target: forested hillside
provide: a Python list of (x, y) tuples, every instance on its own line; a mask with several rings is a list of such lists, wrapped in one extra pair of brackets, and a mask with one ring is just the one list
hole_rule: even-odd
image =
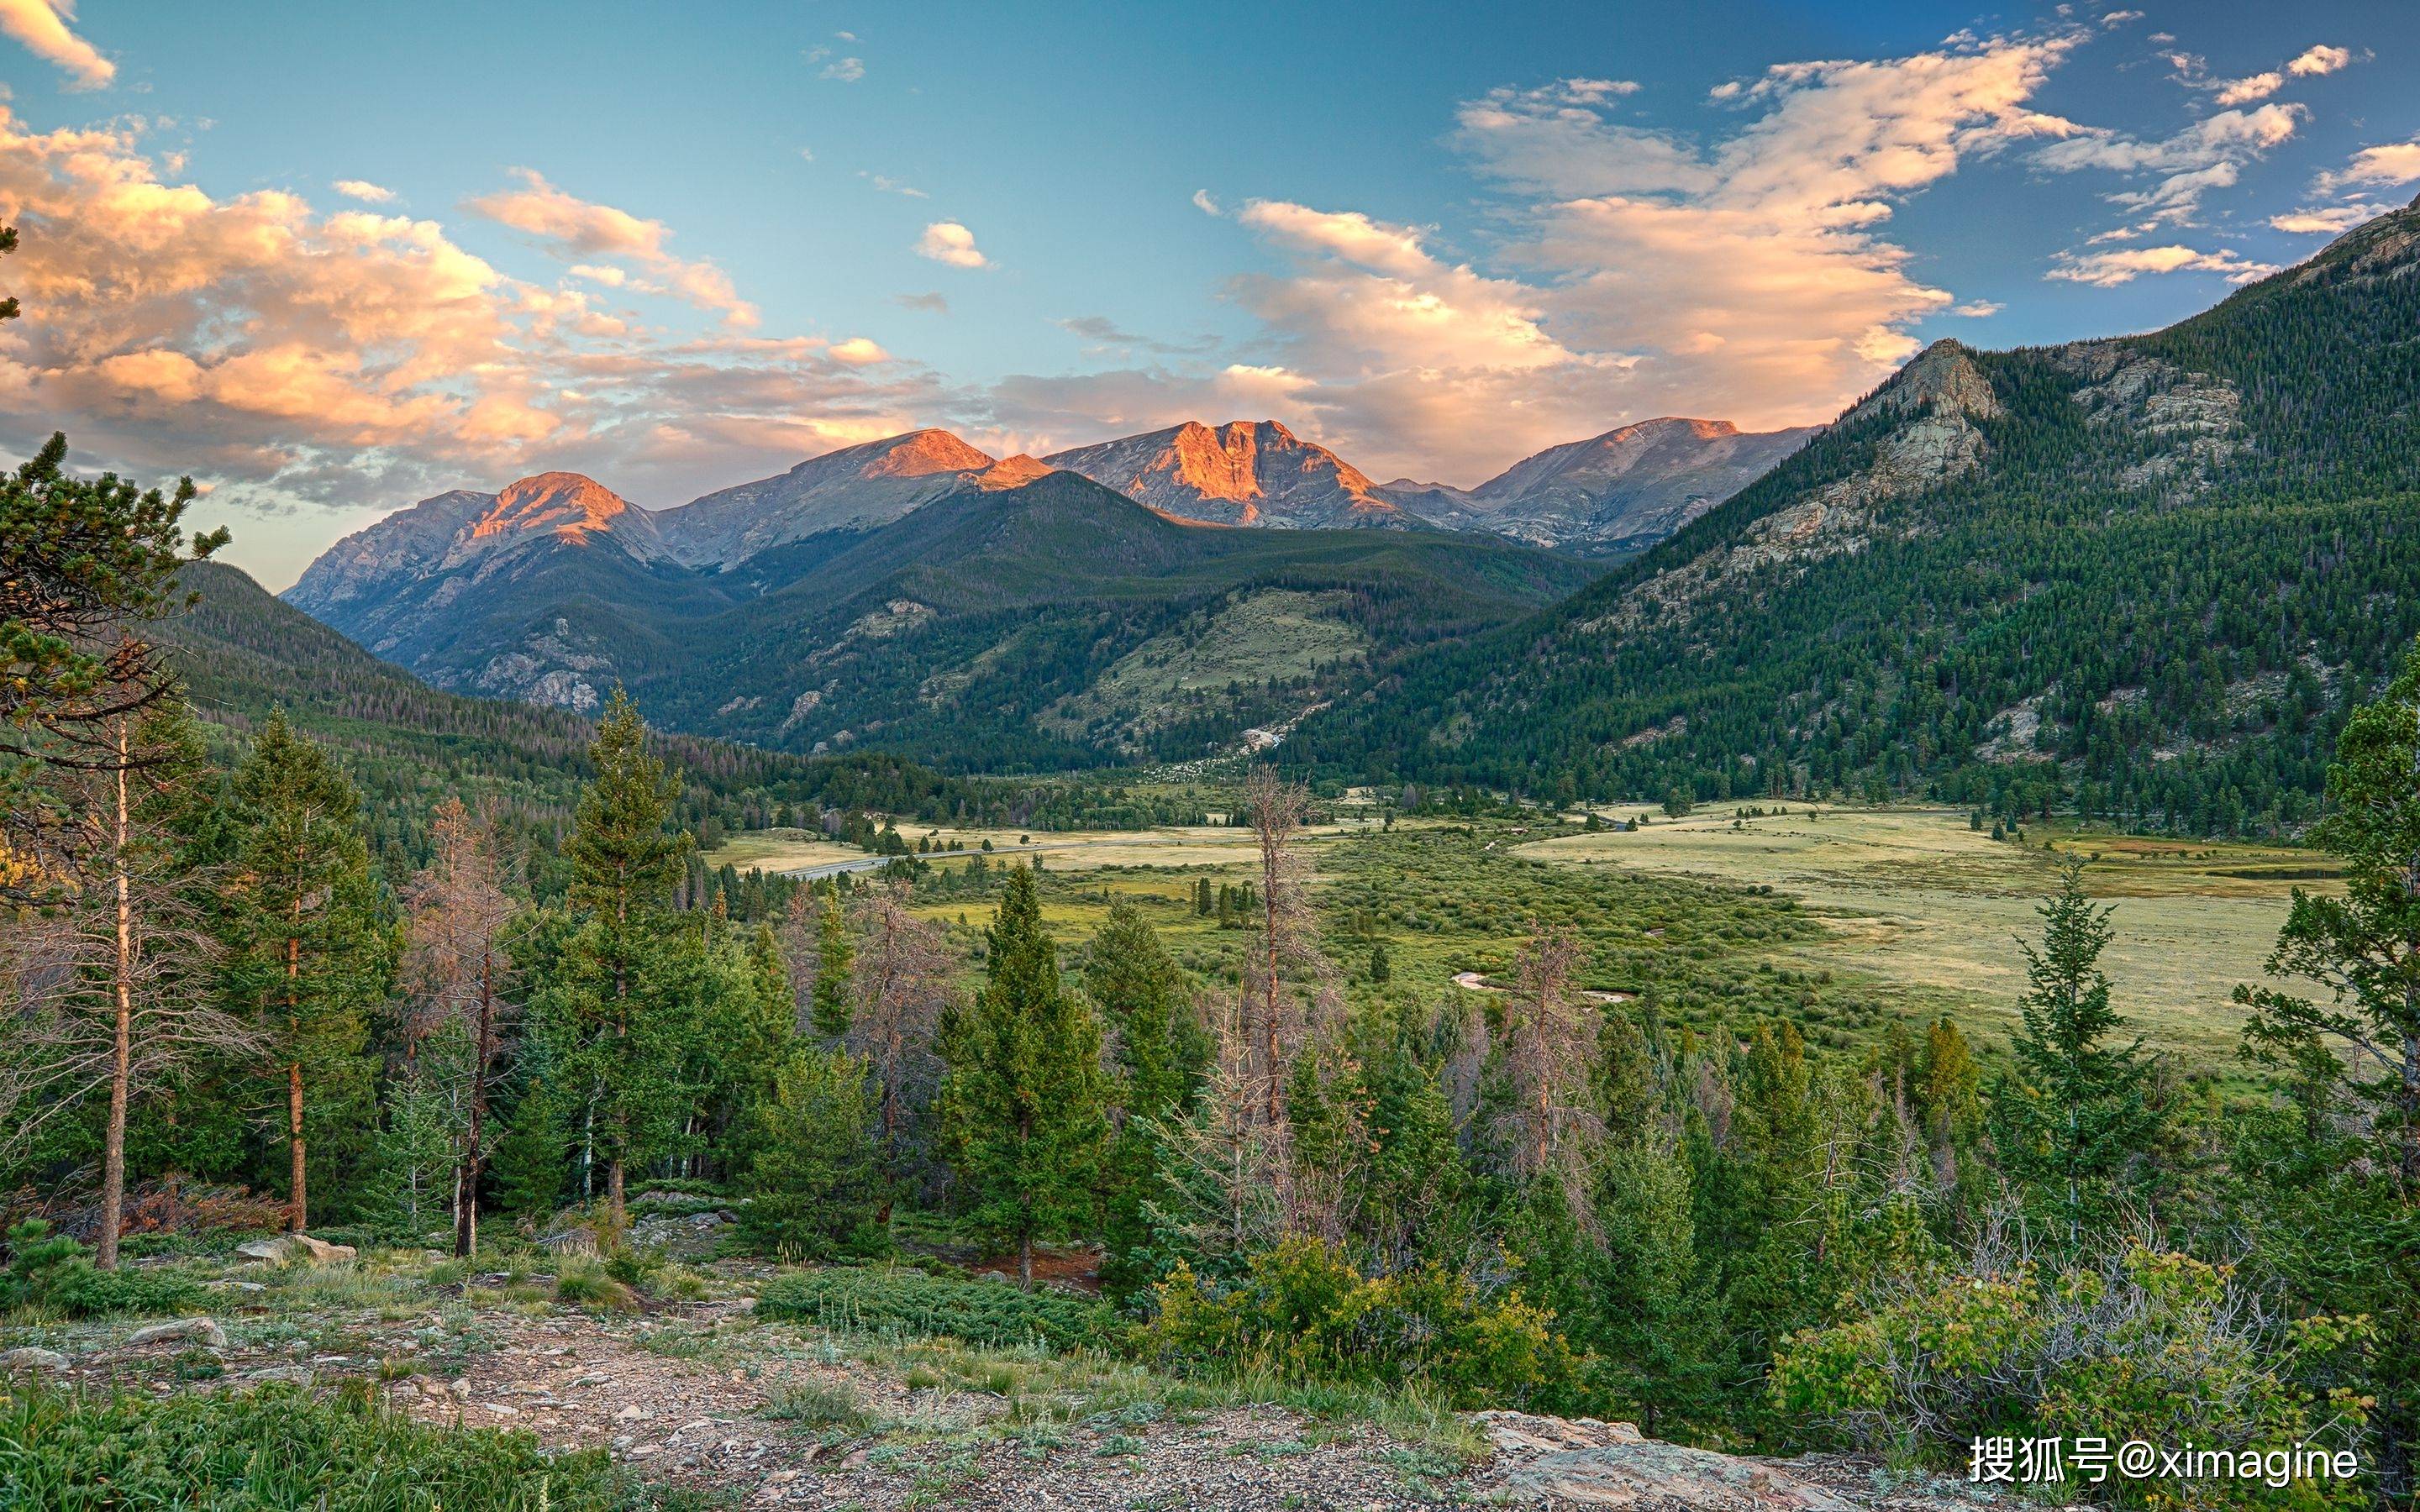
[[(595, 721), (572, 711), (438, 691), (271, 596), (238, 569), (209, 562), (183, 566), (180, 582), (199, 599), (159, 629), (186, 694), (223, 752), (234, 749), (274, 709), (339, 755), (362, 794), (374, 847), (399, 861), (425, 861), (428, 815), (446, 795), (473, 798), (551, 843), (566, 830), (595, 735)], [(786, 824), (814, 825), (823, 810), (1045, 827), (1077, 821), (1111, 825), (1160, 817), (1102, 808), (1095, 795), (1046, 784), (953, 779), (895, 756), (876, 753), (805, 758), (699, 737), (665, 733), (660, 741), (686, 777), (677, 810), (684, 826), (706, 835)]]
[(1992, 354), (1940, 343), (1776, 471), (1656, 548), (1542, 617), (1426, 657), (1302, 733), (1300, 749), (1338, 773), (1484, 783), (1557, 796), (1928, 793), (2011, 812), (2068, 803), (2093, 816), (2201, 832), (2272, 832), (2315, 811), (2327, 751), (2347, 708), (2372, 692), (2420, 625), (2420, 209), (2404, 209), (2350, 234), (2311, 262), (2249, 287), (2203, 316), (2152, 335)]

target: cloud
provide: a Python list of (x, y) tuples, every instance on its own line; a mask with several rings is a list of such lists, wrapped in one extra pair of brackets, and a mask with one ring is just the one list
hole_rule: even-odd
[(102, 87), (115, 80), (116, 65), (69, 27), (76, 13), (70, 0), (0, 0), (0, 30), (69, 76), (70, 87), (86, 89)]
[(336, 180), (330, 186), (342, 195), (365, 203), (381, 204), (393, 202), (396, 197), (395, 191), (365, 180), (349, 178)]
[(727, 274), (711, 262), (679, 258), (665, 247), (673, 233), (661, 221), (637, 217), (612, 206), (582, 200), (554, 186), (533, 169), (513, 170), (523, 188), (466, 200), (464, 209), (527, 234), (558, 256), (618, 257), (636, 264), (648, 277), (628, 283), (635, 291), (675, 297), (720, 316), (735, 330), (754, 326), (759, 318), (755, 306), (738, 297)]
[[(1911, 327), (1957, 304), (1955, 295), (1919, 280), (1884, 230), (1901, 202), (1973, 162), (2084, 131), (2031, 102), (2085, 33), (2074, 29), (2041, 36), (1966, 39), (1898, 58), (1784, 64), (1722, 92), (1711, 140), (1649, 128), (1626, 116), (1628, 93), (1588, 79), (1495, 88), (1459, 106), (1449, 139), (1491, 193), (1484, 247), (1457, 252), (1436, 229), (1391, 222), (1354, 208), (1250, 199), (1232, 215), (1280, 259), (1279, 269), (1233, 281), (1228, 296), (1263, 323), (1253, 363), (1292, 424), (1375, 471), (1473, 483), (1528, 453), (1650, 414), (1699, 413), (1761, 427), (1827, 420), (1919, 347)], [(1002, 391), (1006, 424), (1063, 431), (1084, 403), (1136, 419), (1207, 410), (1244, 379), (1142, 366), (1076, 386), (1025, 378)]]
[(859, 177), (867, 180), (871, 186), (880, 192), (894, 193), (908, 197), (923, 199), (930, 197), (924, 192), (885, 176), (861, 171)]
[(1963, 301), (1951, 307), (1947, 313), (1956, 316), (1973, 318), (1983, 318), (1994, 316), (2002, 312), (2005, 306), (2002, 302), (1985, 300)]
[(2277, 271), (2276, 266), (2246, 260), (2230, 248), (2206, 253), (2181, 244), (2152, 247), (2127, 248), (2087, 255), (2065, 255), (2045, 277), (2107, 288), (2126, 284), (2140, 276), (2185, 271), (2219, 272), (2231, 283), (2244, 284)]
[(2215, 101), (2222, 106), (2231, 106), (2267, 99), (2284, 85), (2285, 76), (2282, 72), (2271, 70), (2240, 79), (2219, 82)]
[(865, 69), (862, 60), (853, 55), (837, 59), (821, 69), (819, 76), (823, 79), (845, 83), (858, 82), (864, 77)]
[(2309, 113), (2298, 103), (2269, 103), (2251, 110), (2226, 110), (2210, 116), (2165, 138), (2146, 140), (2115, 131), (2093, 130), (2036, 150), (2032, 162), (2045, 170), (2061, 173), (2101, 171), (2153, 180), (2142, 188), (2108, 192), (2102, 197), (2152, 225), (2191, 224), (2206, 193), (2236, 184), (2242, 167), (2292, 138)]
[(2355, 153), (2344, 168), (2323, 173), (2315, 179), (2315, 187), (2324, 193), (2350, 189), (2396, 186), (2420, 180), (2420, 137), (2410, 141), (2366, 147)]
[(1212, 216), (1218, 216), (1223, 213), (1218, 201), (1205, 190), (1196, 190), (1191, 196), (1191, 202), (1196, 208)]
[(2297, 76), (2319, 76), (2340, 70), (2355, 60), (2351, 52), (2346, 48), (2322, 44), (2313, 46), (2287, 64), (2287, 71)]
[[(600, 474), (631, 496), (668, 503), (832, 445), (908, 429), (954, 402), (926, 371), (893, 358), (870, 338), (691, 336), (653, 329), (598, 303), (597, 291), (522, 282), (464, 248), (438, 222), (356, 208), (321, 211), (296, 193), (265, 188), (222, 198), (164, 175), (135, 123), (36, 131), (0, 104), (0, 212), (23, 234), (8, 272), (25, 313), (0, 335), (0, 444), (23, 450), (55, 425), (70, 433), (80, 463), (150, 477), (188, 472), (214, 485), (212, 519), (320, 504), (355, 511), (559, 465)], [(585, 239), (602, 257), (645, 251), (651, 233), (606, 217)], [(642, 258), (575, 265), (573, 277), (610, 289), (656, 277)]]
[(1172, 342), (1142, 335), (1123, 330), (1108, 317), (1100, 316), (1079, 316), (1057, 319), (1053, 323), (1088, 343), (1090, 351), (1141, 351), (1163, 355), (1180, 355), (1205, 352), (1218, 345), (1215, 338), (1204, 336), (1183, 342)]
[(2381, 212), (2380, 207), (2367, 204), (2350, 204), (2323, 208), (2300, 210), (2273, 216), (2268, 224), (2275, 230), (2295, 234), (2318, 234), (2335, 235), (2366, 222)]
[(983, 269), (992, 266), (989, 259), (978, 250), (971, 231), (960, 223), (944, 221), (928, 224), (916, 245), (915, 251), (922, 256), (952, 266), (968, 269)]
[(947, 315), (950, 307), (946, 297), (938, 291), (897, 294), (892, 297), (892, 302), (907, 309), (925, 313)]

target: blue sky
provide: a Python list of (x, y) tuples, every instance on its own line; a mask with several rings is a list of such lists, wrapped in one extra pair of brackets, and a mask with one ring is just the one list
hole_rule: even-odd
[(62, 425), (87, 464), (205, 481), (207, 516), (236, 525), (236, 560), (280, 584), (337, 534), (427, 493), (569, 466), (655, 506), (917, 424), (945, 424), (995, 452), (1058, 448), (1185, 419), (1280, 418), (1372, 472), (1472, 484), (1540, 447), (1665, 412), (1773, 425), (1825, 419), (1931, 338), (2003, 347), (2149, 328), (2194, 311), (2420, 188), (2420, 7), (2126, 3), (1990, 12), (1926, 5), (1111, 6), (1108, 5), (194, 5), (0, 0), (0, 208), (27, 237), (0, 280), (27, 308), (0, 347), (0, 440), (16, 449)]

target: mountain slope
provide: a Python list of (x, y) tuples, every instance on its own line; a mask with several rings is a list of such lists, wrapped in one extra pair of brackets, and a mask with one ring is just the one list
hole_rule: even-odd
[[(1022, 457), (973, 470), (952, 438), (930, 432), (923, 443), (845, 454), (825, 476), (856, 476), (908, 453), (892, 502), (932, 490), (923, 501), (873, 529), (823, 529), (794, 538), (744, 527), (721, 539), (747, 543), (736, 568), (671, 557), (706, 536), (669, 510), (638, 531), (527, 525), (503, 506), (538, 494), (518, 483), (498, 496), (442, 496), (339, 546), (291, 596), (440, 687), (592, 710), (620, 682), (666, 727), (796, 750), (886, 748), (965, 767), (1056, 767), (1145, 752), (1194, 754), (1254, 723), (1291, 717), (1343, 680), (1419, 644), (1499, 624), (1579, 586), (1587, 569), (1514, 545), (1392, 532), (1240, 531), (1174, 519), (1090, 481)], [(1115, 663), (1160, 638), (1206, 635), (1219, 616), (1219, 686), (1141, 685), (1129, 663), (1125, 691), (1080, 719), (1066, 713)], [(1249, 633), (1260, 604), (1273, 626), (1304, 627), (1330, 654), (1310, 658), (1281, 627)], [(733, 507), (710, 523), (796, 521), (805, 512)], [(814, 506), (814, 482), (783, 496)], [(407, 545), (429, 555), (400, 562)]]
[(1805, 443), (1813, 426), (1749, 434), (1728, 422), (1663, 417), (1540, 452), (1464, 495), (1435, 487), (1380, 490), (1442, 525), (1461, 529), (1487, 529), (1523, 541), (1596, 555), (1625, 554), (1652, 546), (1737, 492)]
[(1048, 466), (1075, 472), (1156, 509), (1182, 518), (1222, 524), (1311, 528), (1416, 524), (1397, 504), (1378, 494), (1370, 479), (1325, 448), (1301, 440), (1277, 421), (1235, 422), (1214, 428), (1196, 422), (1050, 455), (1043, 459)]
[(2032, 810), (2065, 796), (2091, 812), (2208, 832), (2288, 826), (2313, 810), (2335, 724), (2420, 630), (2420, 206), (2354, 231), (2307, 264), (2244, 289), (2207, 314), (2154, 334), (1994, 354), (1939, 343), (1764, 478), (1544, 616), (1404, 668), (1399, 682), (1305, 728), (1299, 748), (1358, 772), (1375, 761), (1411, 776), (1575, 795), (1723, 798), (1776, 792), (1930, 792), (1958, 801)]
[[(232, 744), (274, 708), (284, 708), (296, 725), (341, 753), (369, 809), (373, 835), (382, 847), (411, 845), (438, 800), (469, 795), (497, 802), (505, 817), (561, 826), (588, 775), (586, 752), (595, 726), (565, 709), (442, 693), (266, 592), (238, 568), (204, 562), (181, 569), (181, 584), (200, 595), (194, 608), (161, 625), (160, 633), (194, 710)], [(683, 775), (682, 822), (693, 826), (711, 814), (736, 828), (741, 804), (806, 803), (939, 817), (981, 809), (1031, 815), (1028, 796), (1007, 791), (981, 792), (912, 764), (882, 758), (808, 759), (679, 734), (661, 734), (658, 743)]]
[(926, 429), (830, 453), (803, 462), (780, 476), (713, 492), (657, 517), (678, 559), (691, 564), (734, 565), (758, 554), (828, 531), (861, 531), (885, 525), (956, 487), (960, 482), (993, 466), (994, 459), (944, 430)]

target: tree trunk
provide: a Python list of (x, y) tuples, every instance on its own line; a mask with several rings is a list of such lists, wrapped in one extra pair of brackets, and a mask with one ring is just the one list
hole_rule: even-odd
[(290, 1174), (290, 1198), (288, 1213), (288, 1231), (300, 1233), (305, 1230), (307, 1224), (307, 1206), (302, 1072), (299, 1061), (287, 1066), (287, 1090)]
[(483, 951), (481, 960), (480, 1004), (475, 1034), (468, 1127), (463, 1157), (458, 1167), (455, 1256), (465, 1258), (475, 1254), (477, 1189), (483, 1165), (483, 1125), (486, 1103), (486, 1076), (492, 1041), (495, 1002), (492, 955)]
[(132, 949), (130, 884), (128, 866), (129, 805), (126, 730), (122, 717), (116, 732), (117, 760), (115, 794), (113, 868), (116, 892), (116, 928), (114, 970), (115, 1019), (108, 1119), (104, 1137), (101, 1208), (94, 1264), (104, 1271), (116, 1269), (123, 1213), (125, 1167), (125, 1137), (130, 1087)]
[(1022, 1289), (1031, 1292), (1033, 1288), (1033, 1241), (1030, 1232), (1020, 1236), (1019, 1246), (1019, 1279)]

